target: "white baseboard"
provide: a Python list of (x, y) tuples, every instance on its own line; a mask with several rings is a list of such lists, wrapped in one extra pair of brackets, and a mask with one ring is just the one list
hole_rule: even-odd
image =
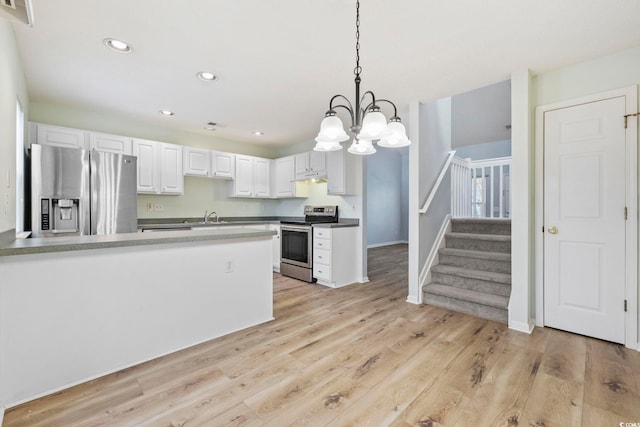
[(380, 247), (393, 245), (398, 244), (408, 244), (408, 241), (406, 240), (397, 240), (399, 241), (395, 241), (380, 243), (372, 244), (367, 246), (367, 249), (375, 248)]
[(3, 423), (3, 420), (5, 409), (4, 407), (0, 407), (0, 427)]
[(530, 334), (532, 333), (535, 327), (535, 323), (533, 321), (529, 321), (528, 323), (523, 322), (509, 321), (508, 328), (516, 331), (525, 333)]
[(406, 302), (413, 304), (420, 305), (421, 303), (421, 301), (419, 301), (419, 298), (409, 295), (406, 300)]

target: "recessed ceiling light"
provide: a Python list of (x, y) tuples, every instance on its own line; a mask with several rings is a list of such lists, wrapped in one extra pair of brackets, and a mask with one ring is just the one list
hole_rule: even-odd
[(218, 79), (217, 76), (210, 72), (205, 71), (201, 71), (196, 74), (198, 78), (204, 81), (215, 81)]
[(132, 52), (133, 48), (127, 43), (120, 40), (115, 39), (111, 38), (107, 38), (102, 41), (106, 46), (115, 51), (121, 53), (128, 53)]
[(254, 131), (253, 134), (255, 136), (262, 136), (264, 133), (261, 131)]
[(215, 126), (218, 124), (214, 122), (208, 122), (204, 127), (205, 130), (216, 131)]
[(165, 116), (173, 116), (174, 114), (175, 113), (169, 110), (160, 110), (159, 113)]

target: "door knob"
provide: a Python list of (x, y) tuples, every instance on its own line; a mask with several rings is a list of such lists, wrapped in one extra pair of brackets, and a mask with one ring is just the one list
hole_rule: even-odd
[(550, 226), (548, 229), (548, 232), (551, 234), (557, 234), (558, 232), (558, 228), (554, 226)]

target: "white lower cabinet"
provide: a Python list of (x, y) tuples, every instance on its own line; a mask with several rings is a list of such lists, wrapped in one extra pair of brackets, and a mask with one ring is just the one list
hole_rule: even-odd
[(358, 227), (347, 227), (327, 228), (313, 227), (313, 276), (317, 281), (318, 284), (336, 288), (354, 283), (359, 280), (358, 273), (358, 261), (354, 256), (357, 252), (357, 233)]

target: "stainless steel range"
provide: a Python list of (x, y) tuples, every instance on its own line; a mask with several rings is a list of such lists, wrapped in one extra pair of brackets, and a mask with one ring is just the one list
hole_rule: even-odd
[(305, 217), (304, 221), (281, 221), (281, 259), (280, 270), (281, 274), (309, 282), (314, 282), (313, 275), (313, 234), (312, 230), (313, 224), (324, 223), (334, 223), (338, 222), (338, 206), (305, 206), (304, 211)]

